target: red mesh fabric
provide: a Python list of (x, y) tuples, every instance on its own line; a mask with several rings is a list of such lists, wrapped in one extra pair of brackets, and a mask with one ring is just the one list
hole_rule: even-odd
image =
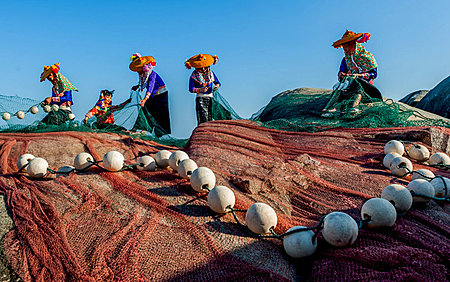
[[(237, 225), (230, 214), (217, 216), (208, 209), (205, 195), (196, 194), (191, 188), (188, 181), (180, 178), (170, 170), (151, 172), (142, 171), (111, 173), (93, 169), (85, 173), (40, 180), (34, 180), (15, 174), (17, 157), (26, 152), (47, 159), (52, 168), (71, 164), (78, 152), (87, 151), (99, 160), (109, 150), (120, 150), (131, 164), (143, 153), (153, 154), (162, 149), (176, 150), (150, 141), (135, 140), (114, 134), (60, 132), (40, 134), (0, 134), (0, 191), (7, 196), (7, 203), (16, 227), (6, 235), (4, 245), (7, 258), (15, 272), (26, 281), (96, 280), (107, 281), (192, 280), (408, 280), (446, 281), (448, 274), (450, 219), (448, 206), (433, 201), (428, 205), (414, 208), (406, 215), (399, 218), (393, 228), (386, 230), (361, 230), (355, 244), (348, 248), (333, 248), (320, 238), (318, 251), (310, 258), (295, 261), (285, 254), (280, 241), (249, 238)], [(448, 152), (450, 129), (436, 128), (349, 129), (338, 129), (317, 133), (303, 133), (285, 132), (259, 127), (248, 121), (223, 121), (202, 124), (192, 135), (186, 151), (199, 166), (207, 166), (216, 173), (218, 184), (231, 187), (236, 195), (236, 208), (248, 208), (253, 202), (264, 202), (274, 207), (278, 215), (277, 233), (281, 233), (294, 225), (314, 225), (321, 216), (333, 211), (344, 211), (359, 220), (359, 209), (365, 200), (380, 195), (385, 186), (395, 182), (406, 185), (407, 181), (395, 178), (382, 166), (383, 146), (390, 138), (413, 141)], [(450, 173), (431, 168), (437, 174), (450, 177)], [(415, 169), (426, 167), (414, 162)], [(242, 222), (246, 214), (238, 213)]]

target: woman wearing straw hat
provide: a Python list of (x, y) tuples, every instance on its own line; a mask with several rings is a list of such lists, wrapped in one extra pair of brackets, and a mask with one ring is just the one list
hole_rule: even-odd
[(185, 65), (189, 70), (192, 66), (195, 68), (189, 80), (189, 92), (197, 94), (196, 101), (196, 111), (198, 124), (212, 120), (213, 92), (217, 90), (221, 85), (215, 73), (211, 70), (210, 66), (217, 63), (218, 59), (217, 56), (213, 56), (208, 54), (198, 54), (185, 61)]
[(41, 121), (48, 124), (53, 124), (58, 125), (68, 120), (68, 114), (72, 112), (70, 108), (73, 104), (72, 97), (72, 91), (78, 91), (78, 89), (64, 76), (60, 73), (60, 63), (49, 66), (44, 66), (44, 70), (41, 75), (40, 80), (42, 83), (46, 78), (53, 84), (52, 91), (52, 96), (45, 99), (41, 104), (48, 105), (56, 105), (60, 107), (61, 111), (56, 112), (52, 111)]
[[(382, 99), (381, 93), (373, 85), (373, 81), (377, 76), (377, 64), (373, 54), (365, 50), (361, 43), (367, 42), (370, 38), (370, 33), (357, 33), (347, 30), (342, 37), (342, 38), (332, 44), (333, 47), (338, 48), (342, 47), (345, 55), (341, 62), (338, 78), (341, 83), (347, 78), (351, 78), (353, 79), (346, 92), (348, 93), (358, 85), (355, 84), (360, 83), (366, 93), (373, 98)], [(350, 112), (355, 113), (360, 112), (357, 108), (360, 103), (362, 98), (362, 94), (357, 94), (353, 103)], [(330, 101), (329, 105), (334, 107), (334, 103), (339, 102), (346, 99), (345, 95), (334, 97), (336, 101)], [(335, 107), (329, 110), (325, 109), (323, 111), (333, 112), (337, 111)]]
[[(168, 91), (162, 79), (153, 69), (156, 64), (154, 57), (150, 56), (142, 56), (138, 53), (131, 55), (131, 62), (129, 66), (130, 70), (138, 73), (139, 77), (139, 84), (132, 87), (132, 90), (141, 92), (145, 90), (145, 96), (140, 102), (141, 107), (145, 108), (148, 112), (156, 121), (160, 126), (155, 126), (155, 134), (159, 137), (163, 135), (172, 133), (171, 132), (168, 99)], [(151, 119), (152, 118), (146, 115), (147, 119)], [(148, 121), (149, 124), (154, 124), (150, 121)], [(138, 129), (147, 129), (145, 128), (135, 128)]]

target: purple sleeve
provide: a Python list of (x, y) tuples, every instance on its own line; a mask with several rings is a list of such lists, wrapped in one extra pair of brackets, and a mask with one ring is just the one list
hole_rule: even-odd
[(221, 84), (218, 79), (214, 72), (213, 71), (214, 79), (214, 84), (221, 86)]
[(339, 72), (347, 73), (348, 72), (348, 68), (344, 57), (341, 62), (340, 68)]
[(147, 93), (150, 92), (151, 94), (151, 98), (154, 93), (152, 93), (155, 85), (156, 77), (156, 73), (154, 72), (152, 72), (149, 77), (148, 79), (147, 88), (146, 86), (147, 92)]

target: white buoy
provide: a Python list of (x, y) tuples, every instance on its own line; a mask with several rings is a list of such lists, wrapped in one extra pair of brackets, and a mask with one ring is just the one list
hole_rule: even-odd
[(402, 214), (409, 210), (411, 208), (413, 201), (412, 196), (409, 190), (405, 187), (401, 185), (397, 184), (391, 184), (384, 189), (381, 194), (381, 198), (382, 198), (390, 202), (396, 209), (397, 213)]
[(193, 172), (190, 178), (190, 182), (193, 189), (198, 192), (206, 192), (214, 187), (216, 182), (216, 178), (212, 170), (206, 167), (200, 167), (193, 171)]
[(275, 228), (277, 224), (277, 217), (276, 213), (273, 208), (268, 205), (264, 203), (256, 203), (251, 205), (247, 211), (245, 219), (247, 226), (251, 231), (257, 234), (265, 234), (269, 233), (271, 228)]
[(390, 227), (394, 225), (397, 217), (397, 213), (395, 208), (393, 204), (387, 200), (382, 198), (373, 198), (366, 201), (363, 205), (361, 209), (361, 216), (363, 220), (369, 220), (366, 225), (370, 228), (381, 228)]
[[(441, 198), (445, 196), (445, 188), (450, 189), (450, 179), (445, 177), (440, 177), (433, 179), (430, 183), (433, 187), (434, 189), (435, 197), (437, 197)], [(450, 195), (450, 193), (447, 189), (447, 197), (449, 197)], [(444, 184), (445, 181), (445, 185)]]
[(233, 208), (235, 204), (235, 196), (232, 190), (229, 188), (225, 186), (216, 186), (208, 193), (207, 202), (208, 200), (208, 205), (212, 211), (219, 213), (226, 213), (230, 211), (229, 207)]
[(150, 156), (146, 155), (139, 157), (138, 162), (137, 169), (140, 170), (151, 171), (155, 171), (156, 167), (156, 163), (154, 159)]
[(2, 119), (6, 121), (9, 120), (10, 120), (11, 115), (9, 114), (11, 113), (5, 112), (2, 114)]
[(385, 154), (393, 153), (394, 152), (399, 154), (402, 156), (404, 153), (404, 145), (399, 141), (395, 140), (391, 140), (385, 144), (384, 151)]
[(401, 155), (397, 153), (393, 152), (394, 153), (390, 153), (385, 156), (383, 160), (383, 164), (386, 168), (390, 169), (390, 166), (393, 159), (397, 157), (401, 157)]
[[(418, 170), (412, 174), (412, 180), (420, 179), (424, 179), (428, 181), (435, 177), (434, 173), (431, 171), (427, 169), (420, 169)], [(423, 175), (425, 176), (422, 176)]]
[(390, 168), (391, 173), (399, 177), (403, 177), (408, 175), (405, 174), (413, 170), (413, 166), (410, 160), (404, 157), (397, 157), (392, 160)]
[(58, 167), (57, 174), (67, 174), (75, 170), (75, 167), (73, 166), (67, 165), (69, 166), (63, 166), (59, 168)]
[(69, 120), (74, 120), (75, 119), (75, 115), (73, 113), (69, 113), (68, 116)]
[(90, 166), (91, 166), (94, 159), (89, 153), (83, 152), (82, 152), (75, 157), (74, 161), (74, 165), (77, 170), (81, 170), (85, 169)]
[(27, 169), (27, 172), (30, 177), (39, 178), (40, 178), (44, 177), (47, 173), (48, 166), (48, 162), (44, 159), (39, 157), (37, 158), (32, 159), (26, 169)]
[[(316, 251), (317, 247), (317, 238), (314, 237), (315, 233), (311, 230), (304, 231), (298, 232), (288, 235), (283, 238), (283, 246), (286, 252), (290, 257), (295, 258), (300, 258), (307, 257), (311, 255)], [(305, 228), (304, 226), (295, 226), (291, 228), (286, 232)]]
[(189, 159), (189, 156), (183, 151), (182, 151), (179, 150), (172, 153), (169, 158), (169, 166), (175, 171), (177, 171), (178, 166), (181, 161), (187, 159)]
[(197, 169), (198, 167), (196, 163), (191, 159), (186, 159), (182, 161), (181, 161), (178, 166), (178, 173), (180, 177), (187, 179), (192, 175), (193, 171)]
[(412, 159), (422, 162), (427, 161), (430, 155), (430, 154), (429, 150), (424, 146), (422, 145), (414, 145), (409, 149), (408, 154)]
[(124, 161), (124, 157), (120, 152), (116, 151), (110, 151), (104, 155), (103, 160), (103, 167), (109, 171), (118, 171), (122, 169), (123, 167)]
[(438, 153), (436, 153), (430, 156), (429, 161), (428, 161), (430, 165), (450, 165), (450, 158), (447, 154), (440, 152)]
[(356, 241), (358, 234), (358, 226), (356, 222), (352, 217), (345, 213), (341, 212), (332, 212), (325, 217), (324, 222), (322, 233), (325, 240), (331, 245), (337, 247), (343, 247), (352, 245)]
[(418, 196), (414, 196), (413, 194), (413, 202), (416, 203), (427, 203), (431, 201), (430, 197), (434, 197), (435, 193), (435, 190), (432, 184), (426, 180), (422, 179), (417, 179), (412, 181), (407, 185), (407, 189), (412, 192), (418, 194), (426, 196), (427, 197)]
[[(17, 168), (20, 169), (30, 162), (31, 160), (35, 158), (32, 154), (24, 154), (20, 156), (17, 162)], [(21, 172), (25, 172), (26, 170), (26, 168), (23, 168), (21, 171)]]
[(30, 108), (30, 112), (33, 114), (37, 114), (39, 112), (39, 108), (37, 106), (33, 106)]
[(52, 111), (56, 111), (55, 112), (59, 110), (59, 106), (57, 104), (53, 104), (51, 107)]
[(167, 150), (160, 150), (160, 151), (156, 153), (154, 158), (158, 167), (163, 168), (163, 169), (168, 167), (169, 165), (169, 159), (171, 155), (171, 152)]
[(59, 107), (59, 110), (64, 110), (65, 112), (68, 108), (68, 107), (63, 105)]
[(23, 119), (25, 117), (25, 113), (22, 111), (18, 111), (16, 114), (17, 118), (19, 119)]
[(47, 113), (51, 111), (51, 106), (49, 105), (44, 105), (42, 106), (45, 113), (46, 111)]

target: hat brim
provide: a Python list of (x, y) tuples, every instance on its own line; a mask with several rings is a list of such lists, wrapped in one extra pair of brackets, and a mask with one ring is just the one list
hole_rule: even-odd
[(200, 56), (200, 54), (192, 57), (188, 60), (187, 61), (190, 65), (192, 67), (198, 69), (196, 68), (201, 68), (208, 67), (215, 63), (215, 60), (213, 56), (208, 54), (203, 54), (202, 53), (203, 57)]
[(363, 36), (363, 33), (359, 33), (354, 35), (345, 37), (333, 43), (332, 46), (336, 48), (343, 46), (341, 45), (352, 41), (354, 41), (358, 39), (362, 36)]
[(143, 56), (145, 57), (141, 57), (137, 58), (130, 63), (129, 68), (132, 71), (137, 72), (141, 72), (144, 66), (153, 62), (155, 62), (155, 59), (151, 56)]
[(40, 78), (40, 82), (42, 82), (49, 76), (52, 71), (51, 68), (47, 68), (49, 69), (43, 71), (43, 73), (42, 73)]

